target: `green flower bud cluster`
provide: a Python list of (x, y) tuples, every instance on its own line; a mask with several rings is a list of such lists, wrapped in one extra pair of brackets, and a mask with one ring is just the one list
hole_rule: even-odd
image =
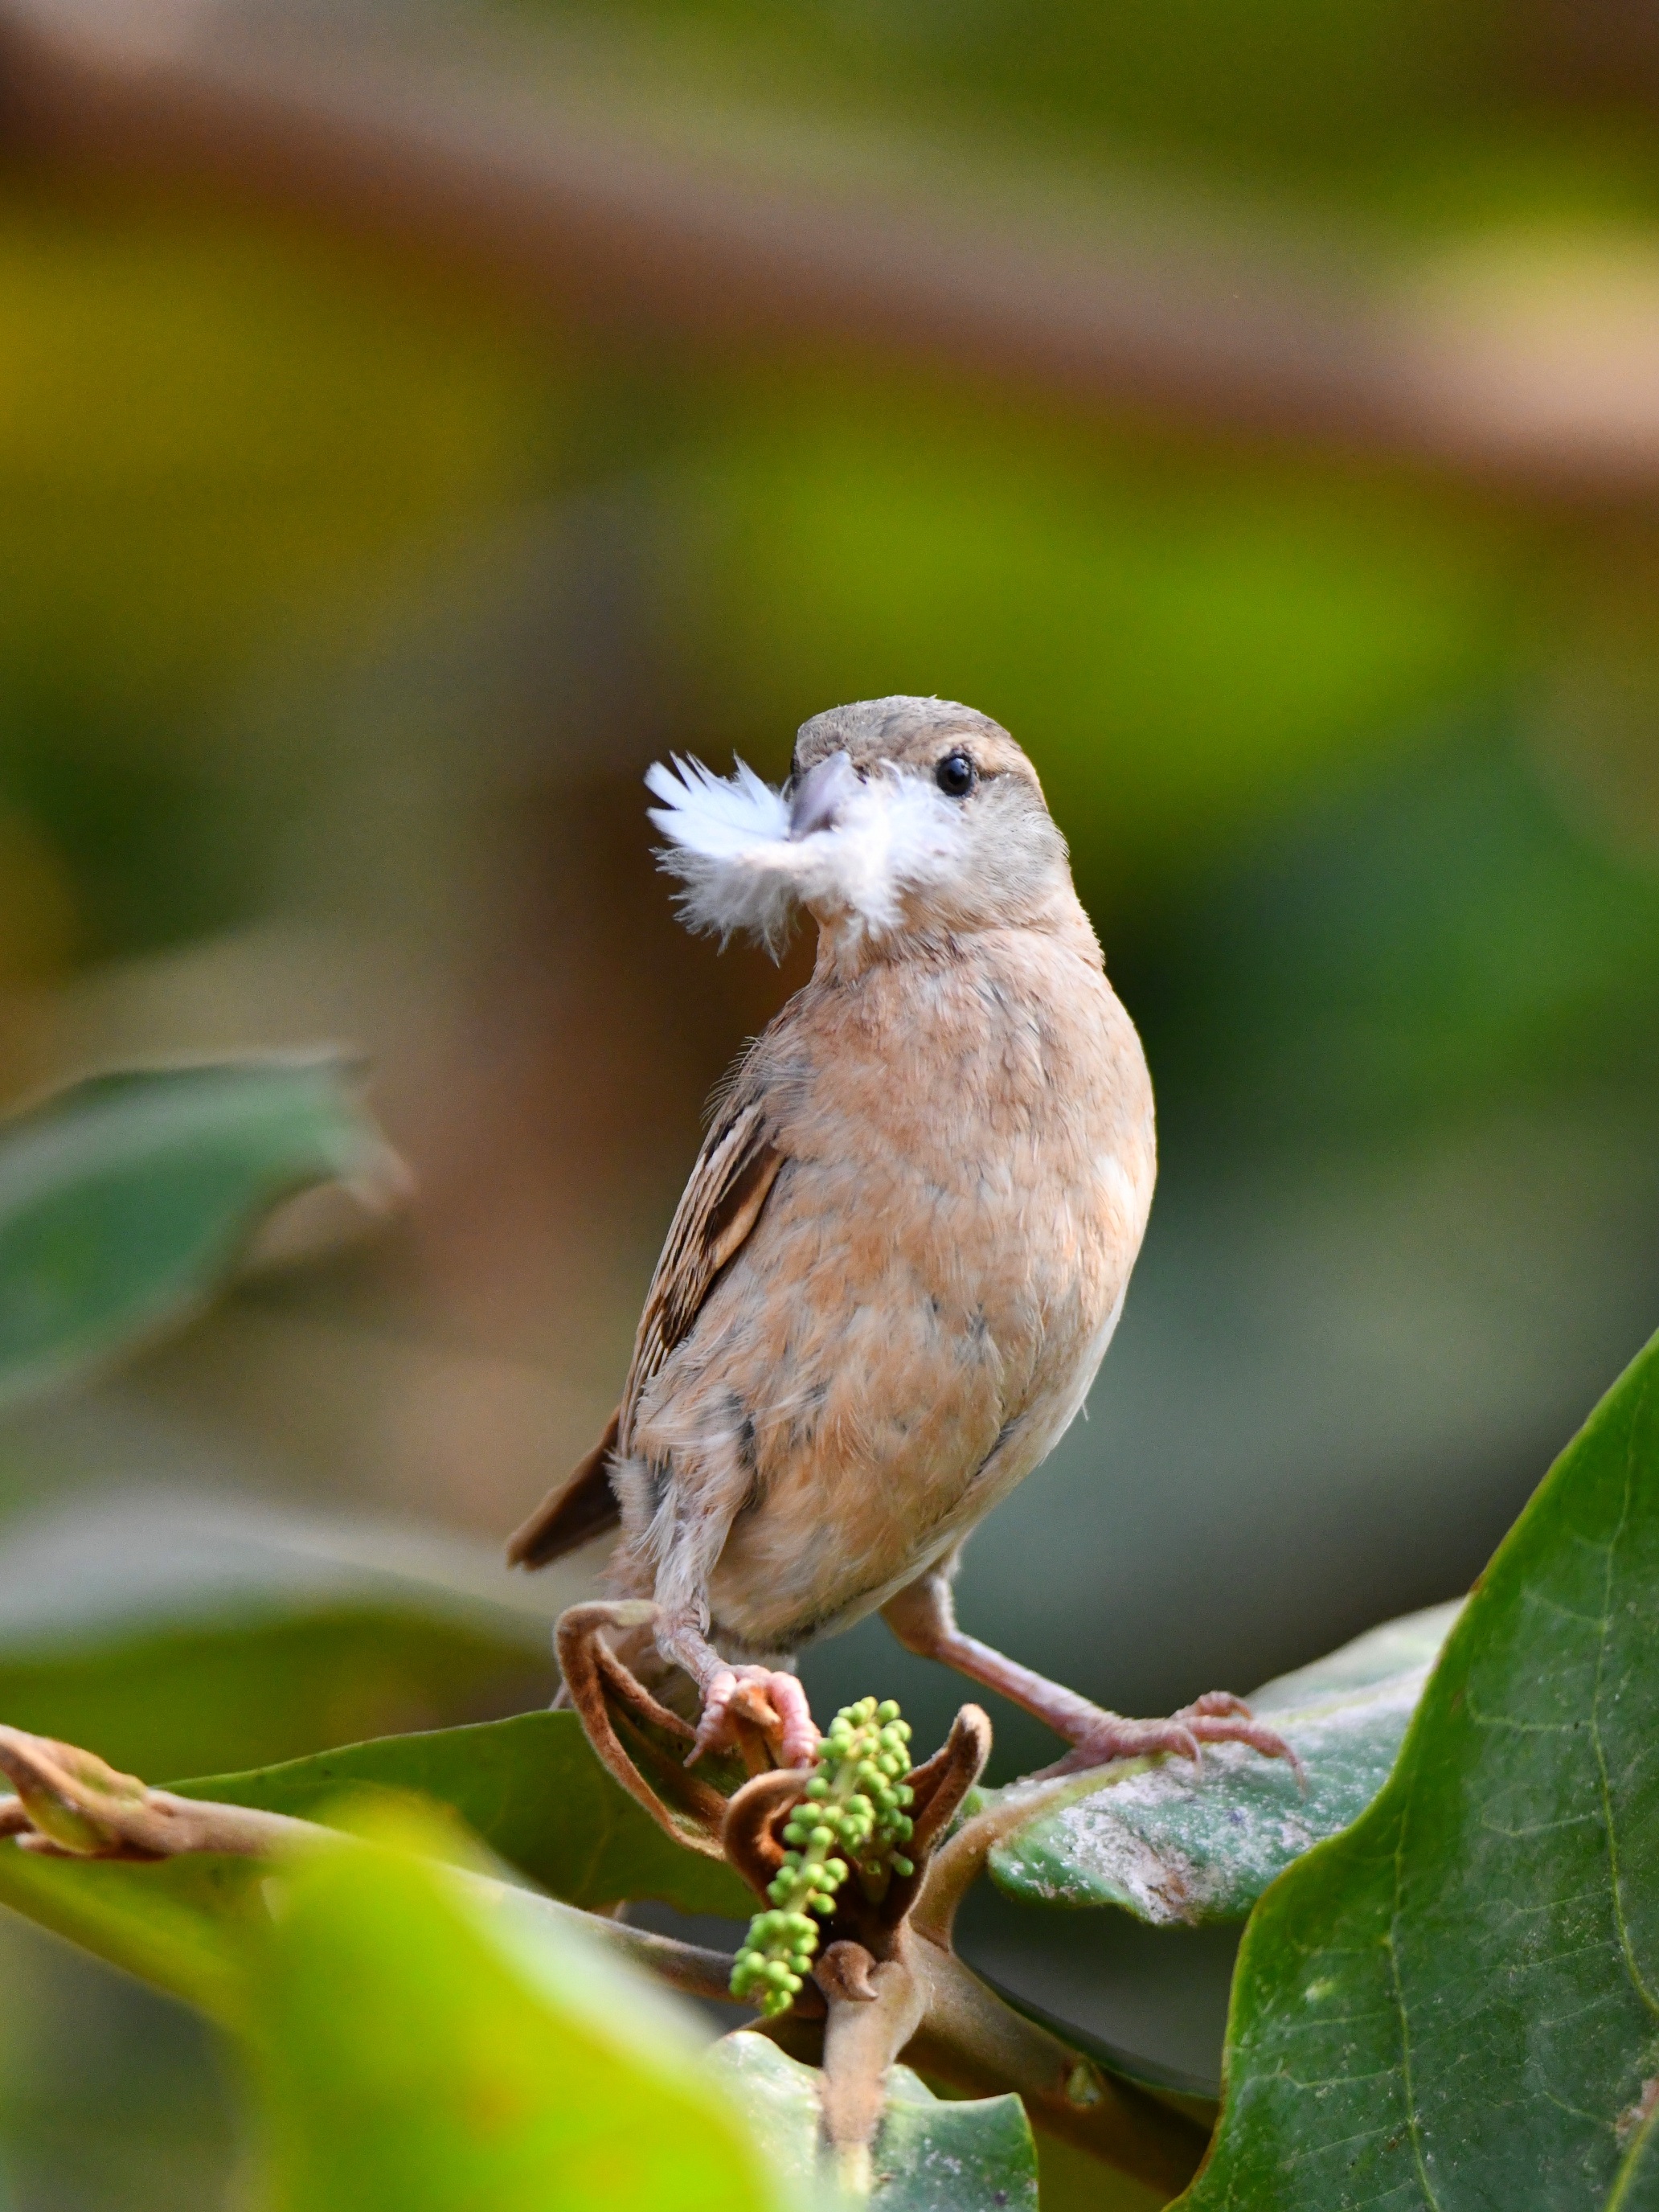
[(897, 1848), (910, 1839), (912, 1790), (902, 1778), (910, 1771), (909, 1730), (895, 1703), (866, 1698), (839, 1712), (820, 1743), (815, 1772), (784, 1830), (785, 1859), (768, 1893), (773, 1908), (757, 1915), (734, 1964), (731, 1984), (733, 1996), (751, 1998), (769, 2018), (789, 2010), (819, 1945), (818, 1920), (833, 1914), (836, 1894), (854, 1869), (867, 1894), (878, 1898), (891, 1875), (909, 1875), (915, 1866)]

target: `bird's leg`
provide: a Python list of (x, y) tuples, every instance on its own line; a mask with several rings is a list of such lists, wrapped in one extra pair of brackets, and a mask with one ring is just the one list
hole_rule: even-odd
[(690, 1762), (714, 1750), (743, 1750), (742, 1730), (757, 1731), (786, 1766), (809, 1765), (820, 1741), (802, 1686), (793, 1673), (763, 1665), (732, 1665), (709, 1643), (709, 1584), (750, 1476), (734, 1451), (678, 1468), (660, 1511), (669, 1524), (654, 1578), (653, 1596), (659, 1609), (654, 1637), (660, 1654), (690, 1676), (699, 1692), (701, 1713)]
[(1045, 1774), (1064, 1774), (1127, 1758), (1173, 1752), (1196, 1761), (1203, 1741), (1234, 1741), (1247, 1743), (1265, 1756), (1284, 1758), (1300, 1771), (1296, 1753), (1277, 1732), (1253, 1717), (1245, 1702), (1226, 1692), (1209, 1692), (1164, 1720), (1135, 1720), (1113, 1714), (964, 1633), (957, 1625), (949, 1577), (951, 1562), (933, 1569), (896, 1595), (883, 1609), (884, 1617), (904, 1648), (950, 1666), (1041, 1720), (1074, 1747)]
[(745, 1723), (776, 1747), (781, 1765), (787, 1767), (811, 1765), (820, 1740), (802, 1684), (792, 1673), (757, 1664), (731, 1665), (708, 1643), (703, 1625), (692, 1614), (663, 1613), (655, 1637), (660, 1651), (692, 1677), (701, 1697), (701, 1716), (689, 1765), (708, 1752), (742, 1748), (738, 1731)]

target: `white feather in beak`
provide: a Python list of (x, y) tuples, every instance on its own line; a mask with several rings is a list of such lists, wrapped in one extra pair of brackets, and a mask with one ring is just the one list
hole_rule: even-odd
[(689, 927), (717, 933), (725, 942), (734, 933), (749, 932), (776, 957), (799, 904), (844, 917), (860, 931), (879, 936), (899, 923), (902, 896), (941, 880), (962, 849), (960, 814), (930, 779), (884, 763), (861, 781), (843, 753), (815, 766), (792, 802), (738, 761), (732, 778), (720, 778), (695, 759), (654, 764), (645, 776), (647, 787), (664, 805), (649, 810), (651, 821), (672, 842), (658, 854), (659, 865), (684, 882), (679, 908)]

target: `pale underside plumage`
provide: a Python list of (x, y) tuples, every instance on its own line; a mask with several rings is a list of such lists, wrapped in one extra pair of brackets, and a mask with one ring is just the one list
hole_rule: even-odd
[(618, 1425), (611, 1478), (624, 1524), (611, 1578), (618, 1595), (655, 1597), (675, 1655), (690, 1635), (732, 1656), (768, 1660), (850, 1624), (954, 1548), (975, 1522), (1042, 1458), (1075, 1413), (1110, 1338), (1150, 1201), (1153, 1170), (1152, 1101), (1138, 1048), (1080, 913), (1054, 930), (989, 933), (945, 947), (926, 972), (914, 959), (876, 960), (848, 982), (826, 966), (746, 1054), (681, 1200), (646, 1303)]
[(898, 925), (905, 896), (942, 880), (957, 857), (961, 841), (959, 816), (930, 779), (884, 763), (861, 781), (848, 765), (831, 824), (792, 836), (789, 801), (738, 760), (733, 777), (720, 778), (698, 761), (675, 757), (672, 765), (656, 763), (647, 774), (647, 788), (664, 804), (649, 811), (653, 823), (672, 842), (658, 853), (659, 866), (683, 879), (680, 913), (689, 927), (728, 938), (746, 932), (776, 955), (799, 905), (843, 915), (860, 933), (878, 937)]

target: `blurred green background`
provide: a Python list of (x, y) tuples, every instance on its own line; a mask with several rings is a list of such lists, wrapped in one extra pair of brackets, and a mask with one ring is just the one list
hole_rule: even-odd
[[(1577, 1420), (1659, 1320), (1659, 33), (1624, 0), (1012, 7), (1007, 0), (464, 4), (396, 21), (352, 6), (57, 7), (0, 13), (13, 67), (0, 181), (0, 1086), (14, 1100), (90, 1067), (257, 1045), (356, 1044), (417, 1192), (391, 1226), (298, 1208), (228, 1304), (74, 1404), (0, 1429), (0, 1689), (9, 1722), (76, 1736), (160, 1780), (544, 1698), (546, 1620), (595, 1568), (516, 1591), (495, 1564), (500, 1540), (601, 1426), (708, 1085), (804, 971), (684, 939), (652, 866), (639, 776), (671, 746), (781, 775), (797, 722), (831, 702), (901, 690), (963, 698), (1007, 723), (1036, 759), (1158, 1085), (1164, 1170), (1146, 1253), (1090, 1415), (969, 1553), (961, 1607), (972, 1629), (1129, 1712), (1254, 1683), (1468, 1583)], [(0, 2201), (27, 2212), (234, 2203), (239, 2154), (221, 2062), (185, 2019), (9, 1923), (0, 1930)], [(1214, 2069), (1229, 1946), (983, 1905), (966, 1948), (1060, 2013), (1200, 2072)], [(815, 1700), (894, 1693), (927, 1741), (957, 1695), (873, 1624), (806, 1659)], [(1050, 1755), (1036, 1727), (999, 1711), (1000, 1774)]]

